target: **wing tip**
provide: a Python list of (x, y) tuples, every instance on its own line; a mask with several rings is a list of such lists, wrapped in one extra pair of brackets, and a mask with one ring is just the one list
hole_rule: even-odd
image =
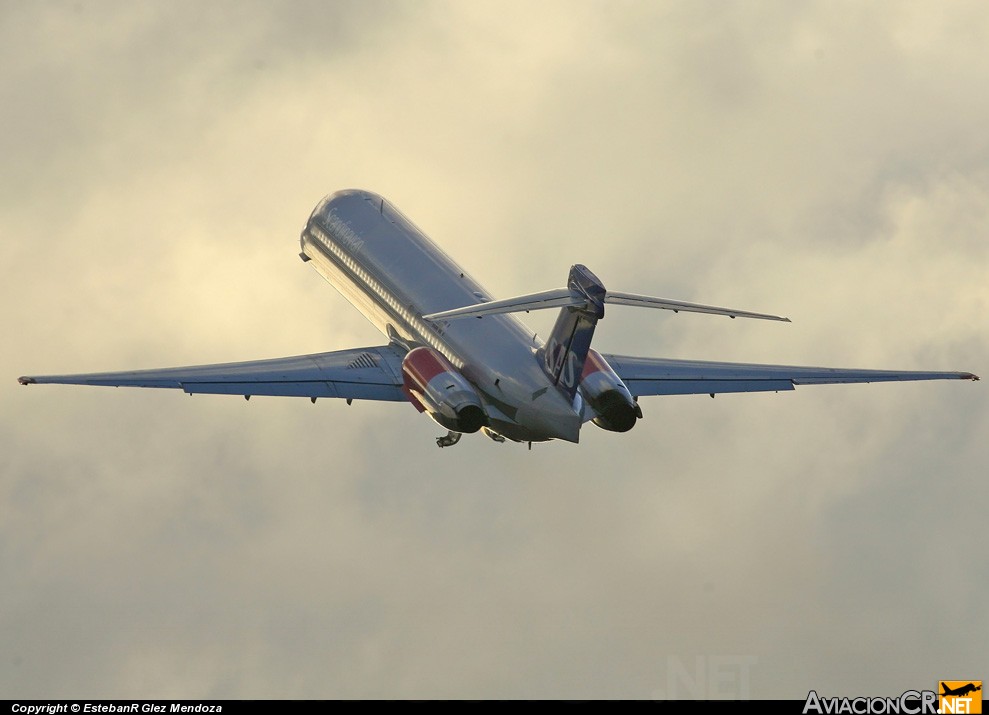
[(32, 377), (26, 376), (22, 376), (18, 378), (19, 384), (24, 385), (36, 384), (36, 379)]
[(975, 381), (980, 381), (980, 377), (972, 373), (963, 373), (960, 377), (960, 379)]

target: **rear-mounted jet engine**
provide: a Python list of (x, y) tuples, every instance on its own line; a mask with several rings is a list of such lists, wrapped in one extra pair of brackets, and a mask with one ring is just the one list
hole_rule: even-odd
[(434, 421), (449, 431), (446, 436), (437, 438), (437, 444), (441, 447), (450, 446), (458, 442), (462, 433), (474, 433), (488, 424), (488, 418), (483, 408), (481, 400), (471, 385), (443, 355), (428, 347), (418, 347), (407, 353), (402, 362), (403, 390), (417, 409), (427, 412)]
[(608, 431), (625, 432), (633, 428), (637, 419), (642, 417), (642, 410), (632, 397), (629, 390), (600, 353), (590, 348), (584, 364), (580, 386), (583, 397), (598, 416), (593, 419), (594, 424)]

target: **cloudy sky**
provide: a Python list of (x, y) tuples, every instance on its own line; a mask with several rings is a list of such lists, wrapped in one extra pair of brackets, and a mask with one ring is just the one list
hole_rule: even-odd
[(181, 2), (24, 2), (0, 0), (0, 377), (0, 697), (782, 697), (895, 694), (946, 678), (986, 678), (989, 410), (984, 383), (949, 382), (800, 388), (794, 393), (644, 400), (645, 420), (624, 436), (586, 427), (581, 444), (498, 445), (477, 434), (442, 452), (432, 440), (443, 431), (408, 405), (190, 396), (177, 392), (17, 386), (16, 376), (221, 362), (381, 344), (376, 330), (298, 258), (298, 233), (317, 200), (338, 188), (363, 187), (386, 195), (497, 296), (561, 286), (571, 262), (587, 263), (610, 288), (790, 315), (793, 325), (613, 309), (597, 331), (600, 351), (674, 357), (876, 368), (989, 371), (989, 8), (982, 2)]

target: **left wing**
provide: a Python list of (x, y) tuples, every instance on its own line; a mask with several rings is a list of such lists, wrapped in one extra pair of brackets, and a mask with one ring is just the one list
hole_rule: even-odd
[(603, 355), (634, 397), (654, 395), (698, 394), (791, 390), (797, 385), (950, 379), (979, 380), (978, 375), (962, 372), (931, 372), (845, 369), (716, 362)]
[(51, 383), (102, 386), (181, 389), (190, 394), (231, 394), (249, 397), (254, 395), (320, 397), (393, 401), (403, 401), (407, 399), (402, 390), (401, 365), (405, 350), (391, 345), (291, 357), (232, 363), (149, 370), (68, 375), (30, 376), (18, 378), (22, 385)]

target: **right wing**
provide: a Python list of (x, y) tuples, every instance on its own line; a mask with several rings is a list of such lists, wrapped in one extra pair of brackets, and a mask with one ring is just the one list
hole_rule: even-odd
[(847, 369), (732, 363), (603, 355), (634, 397), (654, 395), (698, 394), (793, 390), (795, 385), (854, 383), (946, 379), (979, 380), (975, 374), (960, 372), (931, 372)]
[(148, 370), (67, 375), (30, 376), (18, 378), (21, 384), (65, 384), (124, 387), (168, 388), (181, 389), (190, 394), (214, 394), (296, 396), (314, 398), (327, 397), (391, 401), (407, 401), (402, 389), (401, 363), (406, 351), (392, 345), (377, 347), (361, 348), (291, 357), (232, 363)]

